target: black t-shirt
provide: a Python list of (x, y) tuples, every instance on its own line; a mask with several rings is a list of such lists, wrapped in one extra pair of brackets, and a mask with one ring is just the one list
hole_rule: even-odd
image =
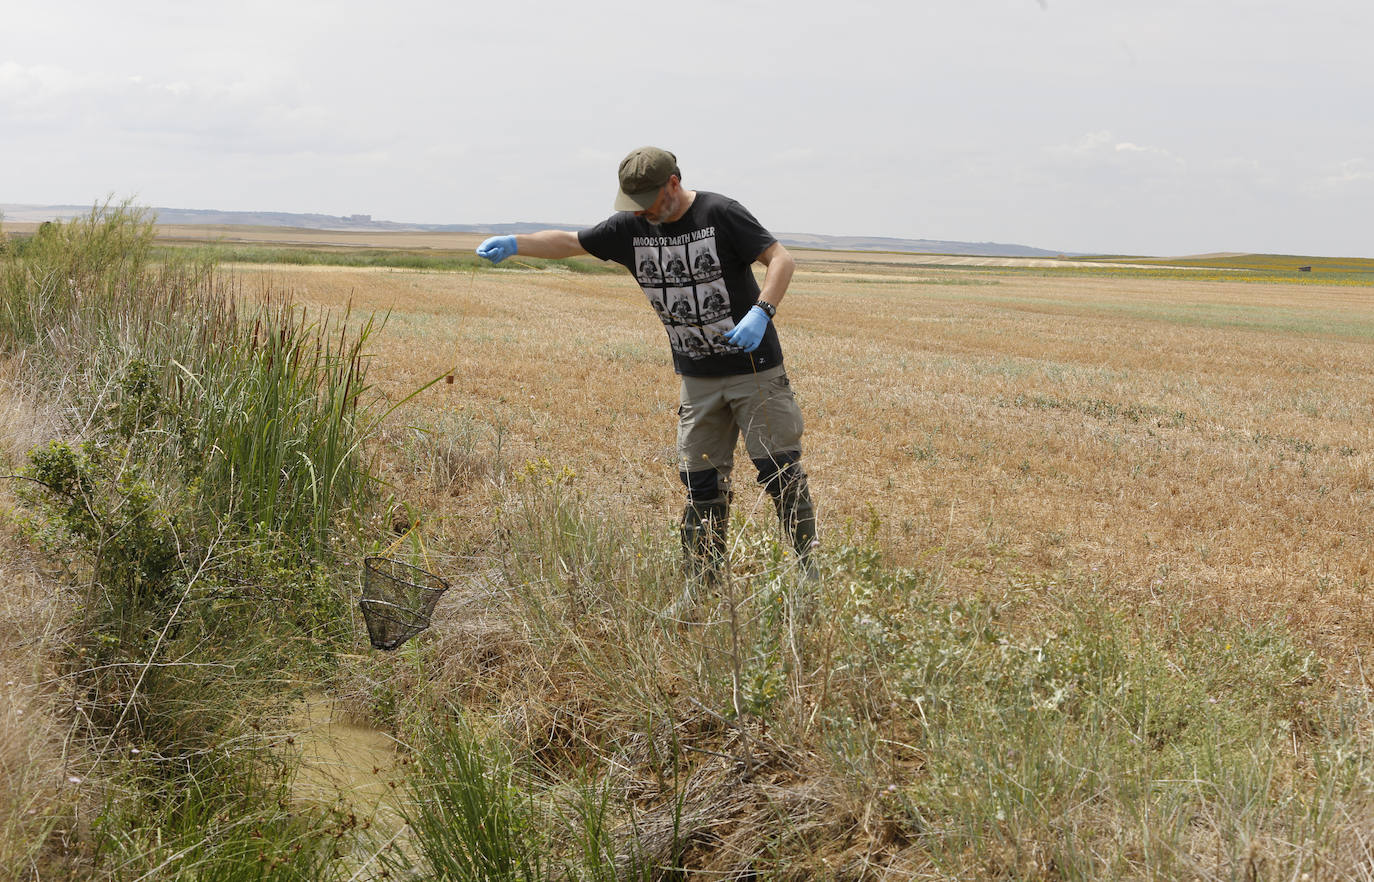
[(688, 376), (716, 376), (752, 373), (782, 364), (782, 351), (771, 321), (758, 348), (748, 354), (722, 339), (757, 301), (760, 290), (751, 268), (757, 257), (777, 240), (740, 203), (715, 193), (699, 191), (685, 215), (675, 222), (655, 225), (631, 212), (621, 212), (578, 234), (582, 248), (596, 257), (622, 264), (635, 276), (664, 325), (672, 348), (675, 371)]

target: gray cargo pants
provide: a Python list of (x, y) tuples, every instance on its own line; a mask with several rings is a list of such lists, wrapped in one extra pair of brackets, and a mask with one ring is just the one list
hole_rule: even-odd
[(724, 557), (734, 451), (742, 433), (748, 455), (758, 471), (758, 481), (772, 497), (779, 516), (801, 563), (809, 568), (809, 555), (816, 533), (814, 509), (800, 461), (803, 419), (783, 366), (755, 373), (720, 377), (681, 377), (678, 447), (680, 477), (688, 490), (689, 500), (682, 519), (682, 536), (689, 574), (706, 573), (718, 569)]
[[(768, 461), (773, 455), (788, 453), (800, 456), (803, 421), (783, 365), (760, 372), (720, 377), (681, 377), (678, 436), (679, 472), (685, 475), (714, 470), (722, 492), (728, 489), (738, 437), (743, 434), (747, 453), (755, 464)], [(684, 477), (689, 489), (693, 485)]]

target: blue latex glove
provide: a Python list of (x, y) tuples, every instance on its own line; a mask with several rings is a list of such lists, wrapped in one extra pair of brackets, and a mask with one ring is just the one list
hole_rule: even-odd
[(476, 255), (489, 260), (494, 264), (498, 263), (507, 258), (517, 253), (517, 245), (515, 236), (509, 235), (487, 238), (476, 250)]
[(756, 304), (733, 329), (724, 335), (725, 340), (738, 347), (745, 352), (752, 352), (758, 347), (765, 333), (770, 320), (766, 313)]

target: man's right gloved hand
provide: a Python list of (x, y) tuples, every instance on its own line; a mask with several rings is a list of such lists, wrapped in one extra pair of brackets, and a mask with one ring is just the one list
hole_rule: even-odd
[(517, 253), (517, 245), (515, 236), (510, 235), (487, 238), (476, 250), (478, 256), (489, 260), (495, 264)]

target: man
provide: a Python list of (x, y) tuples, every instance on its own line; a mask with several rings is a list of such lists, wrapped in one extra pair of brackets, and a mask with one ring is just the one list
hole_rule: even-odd
[[(688, 600), (697, 586), (714, 584), (724, 566), (734, 450), (741, 432), (760, 483), (770, 495), (807, 581), (816, 578), (810, 555), (816, 536), (815, 511), (800, 461), (803, 421), (789, 384), (773, 320), (796, 267), (789, 252), (740, 203), (715, 193), (685, 189), (674, 154), (647, 146), (630, 153), (619, 166), (619, 188), (614, 205), (618, 213), (594, 227), (578, 232), (548, 230), (526, 235), (489, 237), (476, 252), (495, 264), (514, 254), (553, 259), (588, 254), (624, 265), (638, 280), (667, 331), (676, 371), (681, 377), (678, 439), (679, 473), (689, 495), (680, 528), (689, 577)], [(762, 289), (750, 269), (755, 260), (766, 267)]]

